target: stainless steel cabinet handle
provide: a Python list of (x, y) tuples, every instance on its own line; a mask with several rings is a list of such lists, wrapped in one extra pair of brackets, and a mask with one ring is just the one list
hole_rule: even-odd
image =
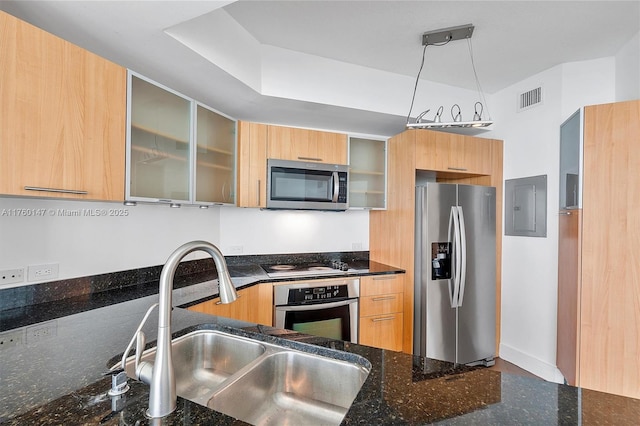
[(388, 280), (395, 279), (395, 276), (383, 276), (379, 277), (374, 277), (373, 280)]
[(304, 157), (299, 157), (301, 156), (297, 157), (299, 160), (314, 161), (323, 161), (323, 159), (322, 158)]
[(260, 180), (257, 180), (257, 206), (261, 205), (260, 204)]
[(449, 170), (458, 171), (467, 171), (467, 168), (450, 167), (446, 168)]
[(89, 191), (79, 190), (73, 190), (53, 188), (35, 187), (29, 186), (25, 186), (23, 190), (34, 191), (47, 192), (64, 193), (82, 195), (87, 195)]
[(372, 301), (376, 301), (374, 302), (380, 301), (391, 300), (396, 299), (396, 297), (395, 295), (393, 296), (378, 297), (372, 298)]
[(573, 213), (569, 212), (559, 212), (559, 215), (570, 215)]
[(393, 320), (397, 317), (394, 316), (390, 316), (388, 317), (374, 318), (370, 321), (374, 322), (377, 322)]

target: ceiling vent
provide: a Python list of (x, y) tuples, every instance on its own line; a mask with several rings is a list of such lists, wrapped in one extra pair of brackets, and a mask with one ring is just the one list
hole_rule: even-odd
[(518, 98), (518, 112), (526, 110), (536, 106), (542, 104), (542, 87), (538, 87), (536, 88), (520, 94)]

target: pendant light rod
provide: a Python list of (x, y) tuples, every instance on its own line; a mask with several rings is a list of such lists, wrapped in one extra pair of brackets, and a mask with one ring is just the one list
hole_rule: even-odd
[(471, 23), (466, 25), (456, 26), (427, 32), (423, 33), (422, 40), (422, 46), (445, 44), (452, 41), (471, 38), (473, 33), (474, 27)]

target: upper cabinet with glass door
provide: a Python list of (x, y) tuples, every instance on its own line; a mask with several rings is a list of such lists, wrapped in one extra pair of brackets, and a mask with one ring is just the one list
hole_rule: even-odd
[(196, 139), (197, 143), (195, 169), (195, 202), (200, 203), (222, 203), (233, 204), (235, 200), (235, 181), (234, 177), (235, 163), (236, 122), (197, 103), (196, 108)]
[(173, 205), (190, 204), (204, 205), (226, 203), (234, 204), (235, 130), (235, 121), (223, 116), (168, 88), (159, 85), (130, 72), (129, 77), (129, 113), (126, 199), (130, 201), (165, 202)]
[(359, 208), (382, 209), (386, 208), (386, 141), (382, 140), (356, 137), (349, 137), (349, 164), (350, 168), (349, 181), (349, 208)]
[(583, 118), (582, 109), (577, 111), (562, 124), (560, 128), (560, 179), (559, 204), (560, 210), (576, 208), (581, 208), (582, 203), (581, 194), (583, 138)]
[(160, 201), (182, 203), (190, 201), (190, 173), (191, 105), (190, 100), (181, 96), (176, 93), (131, 74), (130, 79), (130, 126), (128, 177), (127, 199), (135, 201)]

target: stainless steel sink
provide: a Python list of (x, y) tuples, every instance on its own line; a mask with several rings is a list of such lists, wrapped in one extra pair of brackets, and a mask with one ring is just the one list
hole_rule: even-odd
[(264, 356), (253, 368), (216, 393), (208, 404), (209, 407), (255, 425), (309, 425), (320, 424), (325, 425), (340, 424), (368, 375), (368, 371), (360, 365), (295, 351), (284, 350)]
[[(197, 330), (172, 340), (172, 350), (177, 392), (178, 396), (255, 425), (306, 424), (339, 425), (369, 374), (370, 364), (365, 359), (352, 354), (351, 356), (361, 359), (359, 364), (303, 351), (305, 347), (311, 350), (319, 348), (297, 343), (296, 349), (216, 330)], [(135, 377), (135, 358), (131, 357), (126, 360), (125, 371), (129, 377)], [(142, 361), (153, 361), (156, 353), (155, 348), (143, 352)], [(340, 352), (327, 349), (320, 349), (330, 355)]]
[[(260, 343), (252, 340), (213, 330), (199, 330), (177, 338), (172, 341), (173, 362), (176, 380), (176, 391), (179, 396), (205, 406), (217, 388), (226, 380), (245, 366), (256, 359), (266, 351), (266, 347)], [(135, 377), (134, 370), (134, 358), (127, 360), (125, 371), (129, 377)], [(142, 361), (153, 361), (156, 353), (155, 347), (143, 354)]]

